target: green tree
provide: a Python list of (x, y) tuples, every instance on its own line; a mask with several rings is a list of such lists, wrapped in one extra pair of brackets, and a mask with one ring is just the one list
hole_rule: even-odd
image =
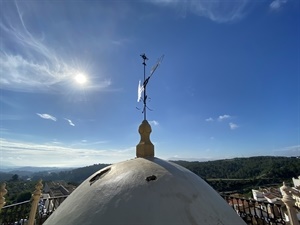
[(27, 191), (26, 191), (24, 192), (23, 192), (19, 194), (18, 195), (16, 200), (17, 202), (21, 202), (26, 201), (31, 199), (31, 194), (32, 196), (31, 192)]
[(15, 173), (12, 177), (12, 181), (18, 181), (19, 180), (19, 176), (16, 174)]

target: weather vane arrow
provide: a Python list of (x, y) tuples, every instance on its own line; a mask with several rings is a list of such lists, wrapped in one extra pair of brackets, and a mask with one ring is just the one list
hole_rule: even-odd
[[(140, 56), (141, 56), (143, 60), (144, 72), (144, 80), (142, 85), (141, 86), (141, 81), (139, 81), (138, 86), (138, 96), (137, 100), (139, 103), (142, 99), (143, 101), (143, 109), (142, 113), (144, 114), (144, 120), (146, 120), (146, 111), (147, 109), (151, 110), (147, 107), (147, 99), (146, 88), (149, 81), (152, 76), (156, 70), (162, 62), (164, 55), (161, 56), (157, 61), (157, 62), (151, 69), (149, 76), (146, 79), (146, 62), (148, 59), (145, 54), (141, 54)], [(143, 93), (143, 98), (142, 96)]]

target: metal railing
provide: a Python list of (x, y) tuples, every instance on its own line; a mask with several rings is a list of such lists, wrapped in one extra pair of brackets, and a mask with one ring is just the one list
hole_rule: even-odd
[(27, 201), (26, 201), (10, 205), (4, 206), (1, 211), (0, 214), (0, 224), (3, 225), (24, 225), (26, 221), (27, 222), (31, 206), (31, 201), (29, 200)]
[[(28, 220), (30, 210), (31, 206), (31, 201), (29, 200), (23, 202), (5, 206), (2, 209), (0, 213), (0, 225), (26, 225)], [(36, 213), (35, 224), (38, 225), (42, 225), (46, 220), (60, 205), (68, 196), (60, 196), (58, 197), (50, 197), (45, 199), (41, 199), (38, 205), (37, 214)]]
[[(227, 202), (248, 225), (283, 225), (287, 224), (284, 219), (284, 213), (285, 209), (284, 205), (265, 202), (263, 202), (247, 199), (234, 197), (225, 195), (221, 195)], [(30, 210), (31, 203), (32, 202), (28, 201), (23, 202), (3, 207), (0, 214), (0, 225), (25, 225), (28, 219), (28, 215)], [(42, 225), (46, 220), (60, 205), (68, 196), (61, 196), (57, 197), (50, 197), (40, 201), (38, 207), (36, 219), (36, 225)]]
[(222, 196), (227, 202), (237, 213), (248, 225), (283, 225), (287, 224), (285, 220), (285, 214), (284, 216), (285, 207), (284, 205), (258, 201), (250, 199), (239, 198), (230, 196), (222, 195)]
[(42, 225), (46, 220), (60, 205), (68, 196), (69, 195), (64, 195), (66, 196), (51, 197), (40, 201), (40, 203), (38, 207), (36, 219), (36, 225)]

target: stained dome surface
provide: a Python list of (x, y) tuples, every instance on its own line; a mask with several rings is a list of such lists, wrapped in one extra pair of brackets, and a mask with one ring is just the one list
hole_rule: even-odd
[(236, 225), (245, 224), (232, 208), (223, 200), (221, 196), (202, 179), (190, 171), (174, 163), (166, 161), (153, 157), (147, 158), (138, 158), (114, 164), (96, 172), (83, 182), (59, 207), (47, 220), (44, 225), (110, 225), (123, 225), (127, 224), (146, 225), (177, 225)]

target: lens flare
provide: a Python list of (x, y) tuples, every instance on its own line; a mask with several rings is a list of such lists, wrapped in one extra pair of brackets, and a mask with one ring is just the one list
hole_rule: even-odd
[(87, 81), (87, 77), (85, 75), (81, 74), (77, 74), (74, 79), (75, 79), (76, 82), (81, 85), (85, 84)]

